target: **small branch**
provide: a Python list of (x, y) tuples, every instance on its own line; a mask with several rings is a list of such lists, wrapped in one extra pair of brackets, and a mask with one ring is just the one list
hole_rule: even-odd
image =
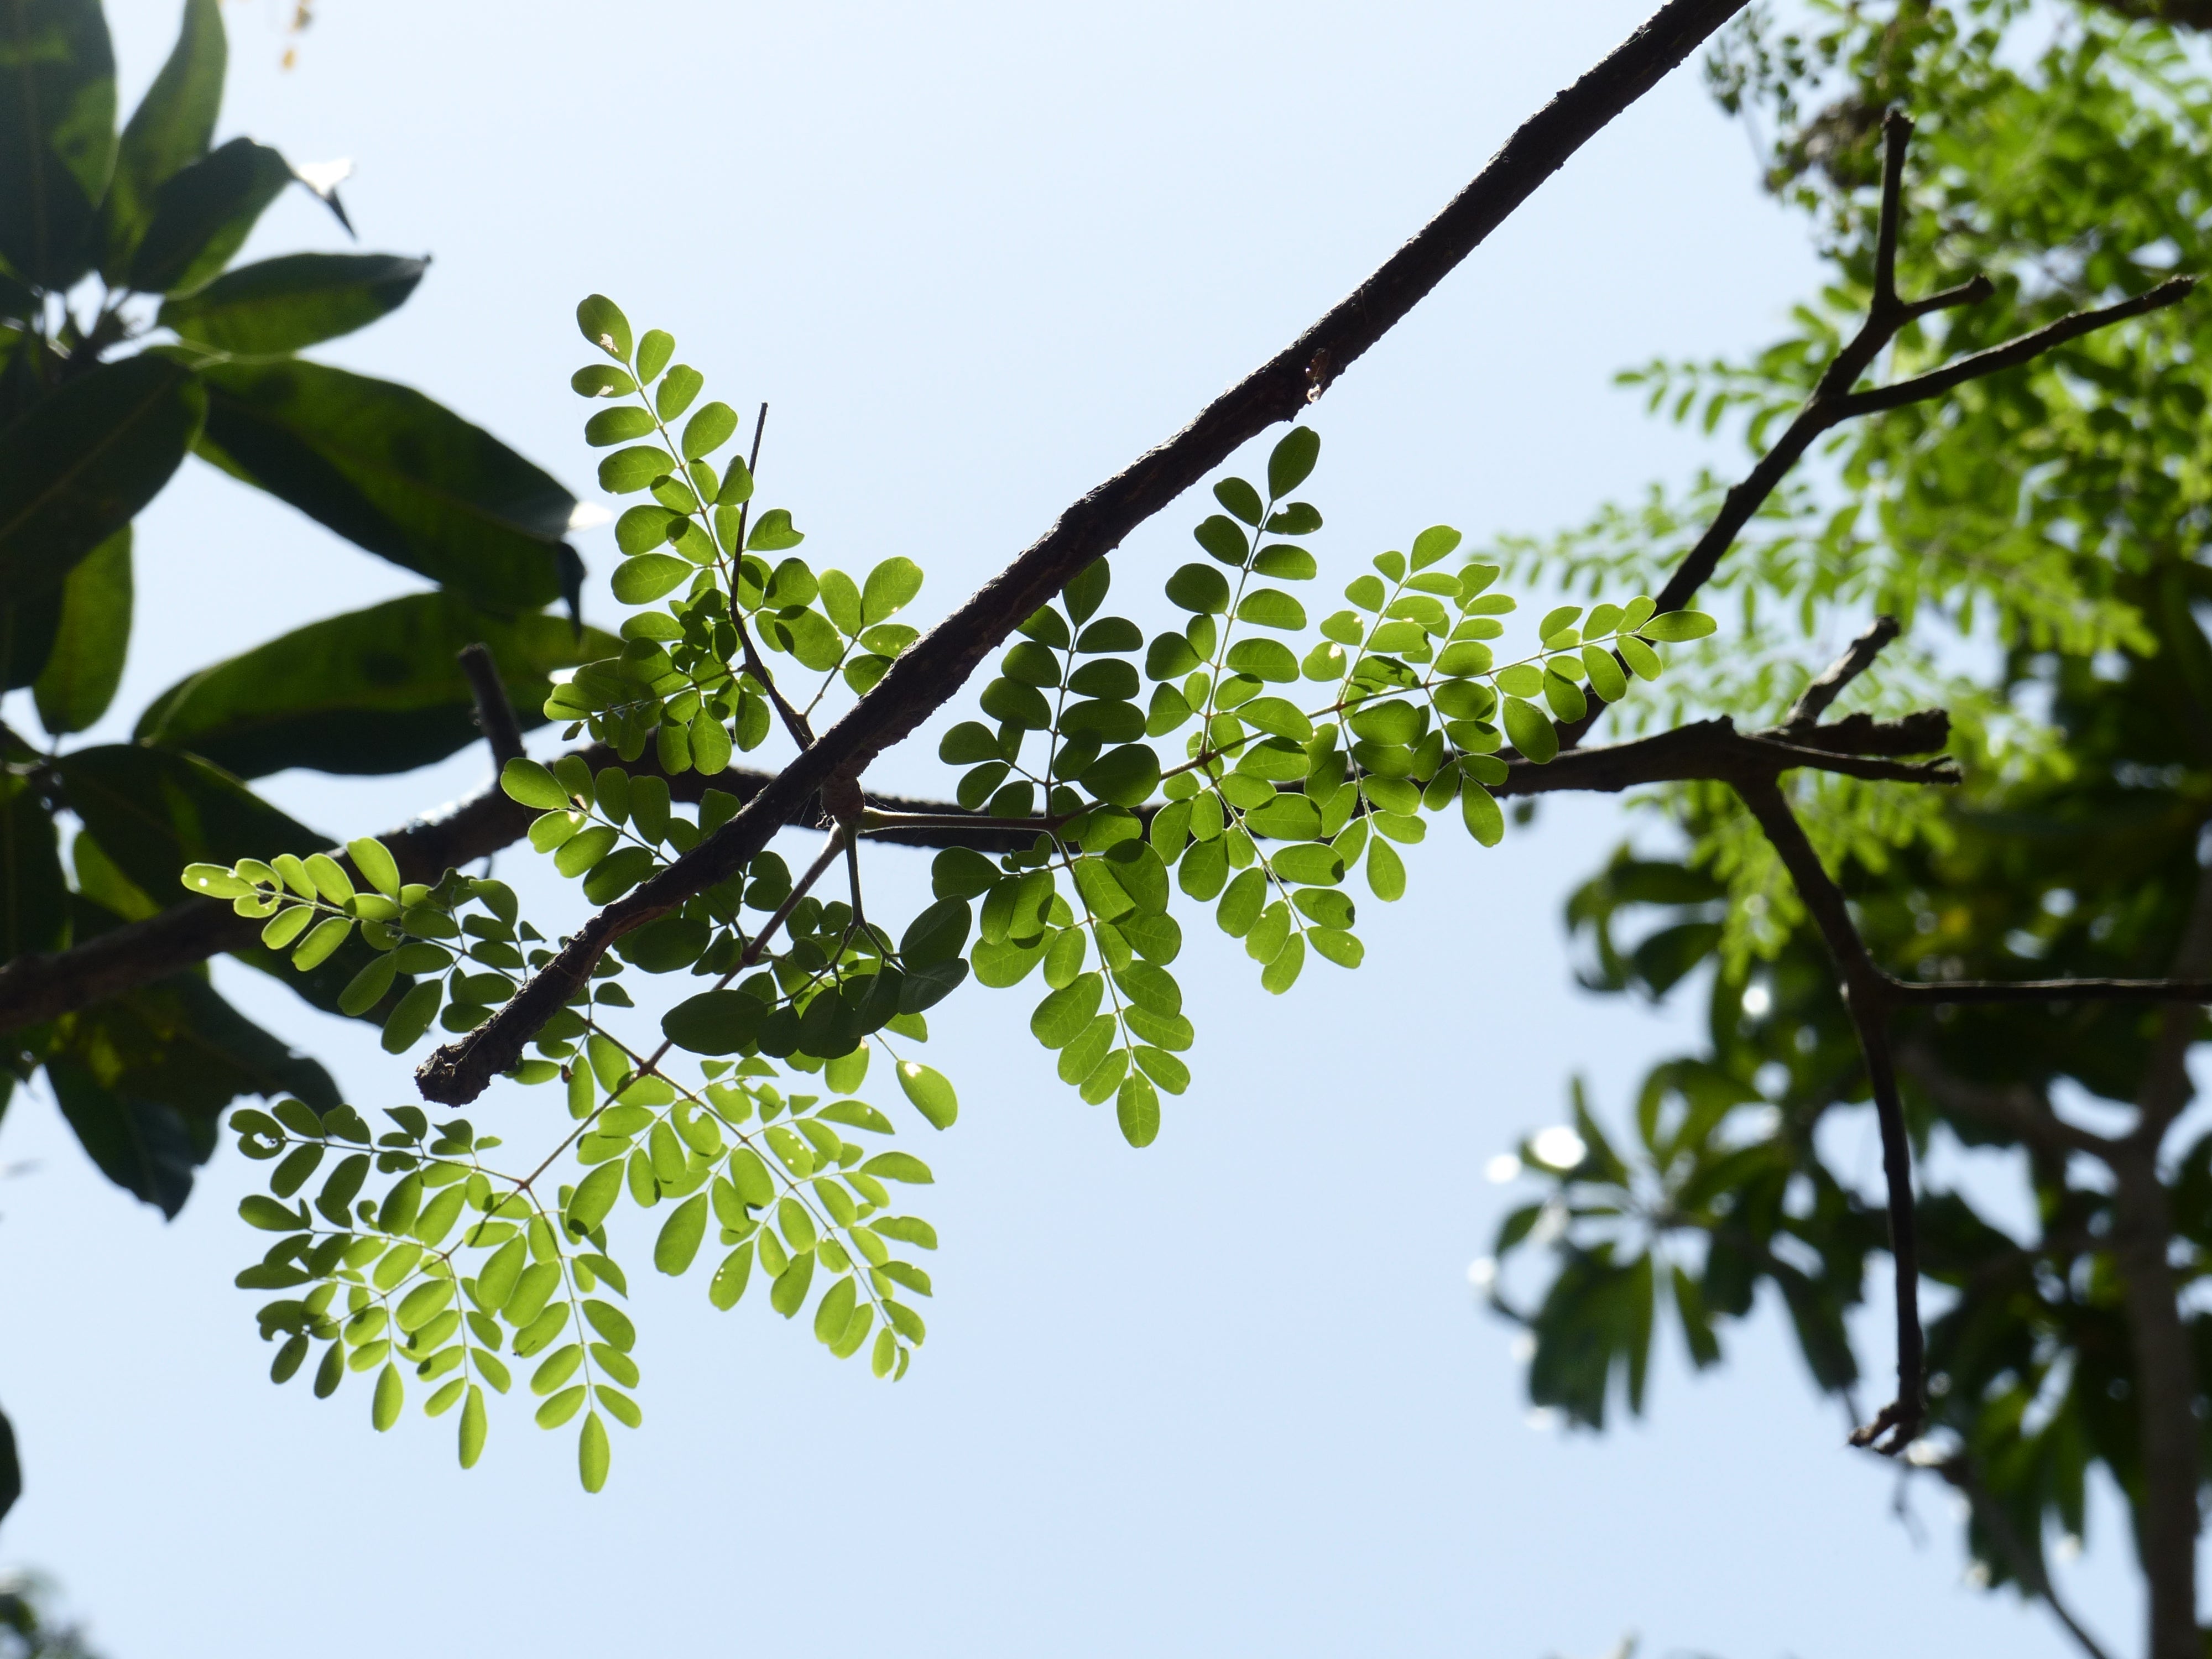
[(1796, 728), (1812, 727), (1846, 687), (1870, 667), (1884, 647), (1898, 637), (1901, 628), (1895, 617), (1882, 615), (1850, 646), (1843, 657), (1808, 686), (1790, 708), (1780, 729), (1794, 733)]
[(1902, 207), (1904, 167), (1914, 125), (1911, 119), (1898, 108), (1887, 111), (1883, 124), (1885, 154), (1875, 263), (1873, 311), (1885, 317), (1904, 310), (1896, 289), (1895, 271)]
[[(738, 975), (757, 964), (772, 939), (842, 851), (849, 855), (853, 848), (842, 826), (830, 833), (822, 852), (796, 882), (787, 896), (746, 945), (735, 964), (719, 977), (712, 988), (718, 991), (726, 988)], [(673, 1040), (665, 1038), (635, 1069), (640, 1075), (654, 1072), (673, 1045)], [(857, 911), (857, 884), (854, 890)]]
[[(1854, 739), (1832, 726), (1810, 731), (1740, 733), (1724, 715), (1627, 743), (1569, 750), (1541, 765), (1520, 757), (1507, 761), (1508, 778), (1487, 787), (1500, 798), (1568, 791), (1611, 793), (1656, 783), (1698, 780), (1734, 783), (1770, 780), (1784, 770), (1805, 768), (1873, 780), (1933, 784), (1955, 784), (1959, 775), (1948, 759), (1911, 763), (1847, 752), (1842, 746)], [(1869, 721), (1854, 734), (1877, 749), (1897, 739), (1891, 724)], [(1911, 739), (1916, 744), (1929, 722), (1917, 717), (1921, 721)], [(1838, 747), (1815, 746), (1814, 738), (1834, 742)]]
[(1916, 1438), (1924, 1420), (1924, 1340), (1917, 1307), (1918, 1267), (1911, 1152), (1888, 1036), (1887, 978), (1874, 963), (1849, 913), (1848, 902), (1826, 870), (1777, 784), (1771, 777), (1735, 787), (1779, 856), (1843, 975), (1845, 1000), (1864, 1054), (1881, 1137), (1896, 1306), (1898, 1382), (1895, 1400), (1852, 1437), (1853, 1443), (1895, 1455)]
[(1944, 310), (1962, 307), (1984, 302), (1995, 295), (1995, 284), (1984, 275), (1978, 274), (1967, 282), (1929, 295), (1904, 307), (1907, 319), (1913, 320)]
[(1850, 394), (1840, 400), (1830, 422), (1891, 410), (1936, 397), (1971, 381), (2021, 366), (2064, 343), (2112, 325), (2177, 304), (2194, 289), (2198, 278), (2185, 275), (2172, 278), (2144, 294), (2109, 307), (2070, 315), (2030, 333), (1911, 380)]
[(471, 684), (477, 723), (485, 736), (494, 757), (495, 772), (509, 761), (524, 757), (525, 749), (519, 721), (489, 647), (479, 641), (465, 646), (459, 653), (459, 663)]

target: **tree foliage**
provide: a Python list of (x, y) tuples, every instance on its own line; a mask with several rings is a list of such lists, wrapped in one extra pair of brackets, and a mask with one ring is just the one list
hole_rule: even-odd
[[(2212, 793), (2212, 647), (2204, 629), (2206, 313), (2191, 306), (2071, 344), (2031, 368), (1839, 434), (1817, 479), (1771, 501), (1717, 582), (1738, 598), (1725, 653), (1669, 678), (1678, 702), (1654, 716), (1759, 708), (1799, 689), (1808, 650), (1842, 618), (1882, 610), (1911, 620), (1910, 649), (1887, 654), (1850, 694), (1869, 711), (1941, 699), (1958, 717), (1971, 758), (1959, 791), (1908, 793), (1800, 773), (1793, 791), (1876, 958), (1923, 980), (2200, 977), (2207, 967), (2202, 840)], [(1540, 1191), (1507, 1218), (1497, 1248), (1548, 1264), (1499, 1304), (1534, 1332), (1532, 1397), (1599, 1426), (1616, 1376), (1638, 1409), (1653, 1328), (1668, 1315), (1698, 1366), (1719, 1360), (1724, 1328), (1772, 1287), (1818, 1386), (1849, 1396), (1863, 1369), (1864, 1328), (1849, 1322), (1887, 1230), (1882, 1201), (1850, 1177), (1838, 1127), (1869, 1103), (1869, 1076), (1824, 942), (1751, 816), (1723, 789), (1683, 784), (1652, 801), (1681, 835), (1677, 856), (1625, 849), (1569, 903), (1594, 988), (1657, 997), (1696, 986), (1709, 1008), (1706, 1045), (1654, 1068), (1620, 1131), (1579, 1109), (1565, 1158), (1522, 1154)], [(1709, 78), (1725, 106), (1768, 135), (1771, 187), (1808, 215), (1833, 281), (1778, 343), (1743, 363), (1656, 364), (1627, 378), (1674, 419), (1739, 428), (1756, 452), (1802, 399), (1872, 284), (1882, 110), (1922, 111), (1898, 260), (1936, 277), (1987, 273), (1990, 301), (1899, 339), (1896, 374), (2209, 263), (2202, 179), (2212, 149), (2212, 87), (2190, 41), (2087, 8), (2058, 15), (2009, 3), (1755, 9), (1715, 52)], [(2089, 1474), (2103, 1468), (2155, 1538), (2146, 1366), (2177, 1364), (2194, 1402), (2176, 1480), (2192, 1522), (2212, 1323), (2174, 1310), (2212, 1241), (2211, 1139), (2161, 1141), (2187, 1091), (2182, 1056), (2205, 1031), (2196, 1012), (2087, 1000), (2069, 1006), (1936, 1007), (1902, 1015), (1895, 1036), (1915, 1146), (2014, 1148), (2032, 1225), (2023, 1235), (1990, 1218), (2008, 1195), (1936, 1178), (1917, 1195), (1921, 1263), (1941, 1310), (1928, 1330), (1931, 1433), (1914, 1451), (1970, 1494), (1967, 1543), (1987, 1582), (2048, 1591), (2047, 1538), (2083, 1535)], [(1615, 583), (1666, 568), (1718, 485), (1707, 478), (1550, 541), (1514, 541), (1500, 560), (1522, 576)], [(2083, 1138), (2079, 1101), (2135, 1108), (2133, 1133)]]
[[(1, 205), (0, 246), (21, 294), (7, 383), (29, 399), (0, 436), (0, 569), (48, 729), (82, 730), (112, 696), (134, 514), (191, 448), (441, 588), (301, 630), (187, 680), (141, 718), (136, 741), (44, 756), (9, 738), (0, 842), (12, 952), (102, 989), (17, 1027), (88, 1149), (113, 1179), (171, 1210), (233, 1113), (241, 1152), (268, 1167), (242, 1218), (273, 1237), (240, 1285), (276, 1294), (259, 1311), (274, 1376), (364, 1391), (373, 1425), (453, 1414), (464, 1465), (488, 1443), (494, 1397), (528, 1387), (538, 1425), (574, 1431), (583, 1484), (610, 1478), (611, 1421), (636, 1429), (639, 1333), (624, 1310), (630, 1272), (695, 1273), (725, 1312), (753, 1297), (896, 1380), (925, 1338), (934, 1235), (902, 1190), (932, 1180), (896, 1139), (890, 1083), (926, 1126), (959, 1110), (954, 1083), (919, 1058), (931, 1019), (969, 984), (1028, 988), (1032, 1034), (1135, 1147), (1194, 1080), (1184, 929), (1201, 911), (1286, 994), (1314, 959), (1349, 969), (1362, 902), (1403, 896), (1433, 822), (1502, 839), (1507, 801), (1572, 788), (1634, 790), (1674, 839), (1615, 857), (1571, 899), (1589, 984), (1709, 999), (1709, 1042), (1654, 1069), (1617, 1125), (1580, 1091), (1513, 1167), (1540, 1188), (1505, 1219), (1492, 1303), (1534, 1335), (1529, 1387), (1577, 1425), (1643, 1409), (1656, 1331), (1711, 1364), (1771, 1285), (1818, 1384), (1850, 1403), (1868, 1364), (1854, 1311), (1886, 1255), (1896, 1283), (1896, 1398), (1853, 1438), (1935, 1468), (1968, 1496), (1970, 1544), (1992, 1581), (2045, 1596), (2047, 1528), (2080, 1534), (2091, 1470), (2106, 1468), (2134, 1506), (2156, 1659), (2194, 1653), (2197, 1474), (2212, 1338), (2181, 1297), (2212, 1243), (2212, 1138), (2164, 1155), (2188, 1094), (2185, 1061), (2212, 1000), (2212, 641), (2199, 622), (2208, 82), (2166, 25), (2101, 3), (2051, 18), (2018, 0), (1753, 7), (1709, 64), (1717, 95), (1767, 134), (1771, 184), (1812, 222), (1833, 279), (1784, 341), (1745, 363), (1656, 364), (1626, 378), (1754, 458), (1577, 528), (1475, 550), (1437, 524), (1347, 567), (1339, 609), (1304, 410), (1574, 147), (1741, 7), (1680, 0), (1528, 125), (1482, 179), (1289, 351), (1086, 497), (994, 583), (925, 635), (913, 622), (924, 572), (903, 556), (860, 572), (816, 564), (791, 510), (759, 497), (760, 422), (704, 399), (673, 338), (593, 295), (577, 320), (599, 356), (572, 378), (611, 496), (617, 636), (536, 614), (577, 570), (565, 491), (421, 396), (289, 354), (398, 303), (419, 270), (301, 256), (222, 271), (283, 182), (273, 150), (210, 147), (220, 24), (189, 6), (184, 41), (119, 142), (97, 13), (47, 0), (26, 111), (53, 121)], [(394, 1054), (447, 1039), (416, 1072), (423, 1106), (360, 1112), (191, 975), (131, 975), (226, 948), (378, 1024)], [(467, 739), (471, 705), (503, 763), (500, 789), (448, 822), (341, 847), (262, 803), (242, 781), (289, 766), (401, 770)], [(1103, 554), (1248, 436), (1286, 420), (1261, 477), (1217, 477), (1196, 553), (1158, 589), (1117, 598)], [(945, 802), (897, 801), (863, 787), (866, 768), (987, 662), (968, 715), (944, 735)], [(524, 915), (511, 888), (456, 872), (476, 853), (526, 837), (593, 913), (580, 927)], [(1941, 1171), (1951, 1143), (2016, 1149), (2038, 1226), (2022, 1238)], [(871, 915), (862, 851), (871, 840), (933, 848), (931, 902), (918, 915)], [(1885, 1147), (1869, 1191), (1833, 1160), (1836, 1126), (1870, 1105)], [(521, 755), (510, 698), (580, 745), (546, 763)], [(177, 338), (114, 363), (133, 291)], [(97, 267), (110, 295), (86, 327), (56, 297)], [(1517, 585), (1565, 600), (1506, 645)], [(2132, 1107), (2118, 1135), (2069, 1115), (2083, 1096)], [(825, 834), (795, 871), (768, 842), (787, 824)]]

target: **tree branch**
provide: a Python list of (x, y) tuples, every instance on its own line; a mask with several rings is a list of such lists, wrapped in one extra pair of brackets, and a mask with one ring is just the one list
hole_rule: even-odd
[[(2136, 1097), (2139, 1122), (2107, 1160), (2114, 1176), (2112, 1249), (2119, 1265), (2136, 1373), (2142, 1476), (2135, 1502), (2138, 1550), (2148, 1588), (2148, 1652), (2153, 1659), (2202, 1659), (2197, 1623), (2197, 1553), (2200, 1527), (2200, 1425), (2196, 1413), (2197, 1382), (2189, 1330), (2180, 1307), (2171, 1257), (2173, 1232), (2171, 1198), (2158, 1166), (2164, 1135), (2194, 1092), (2187, 1071), (2187, 1054), (2203, 1024), (2196, 1008), (2172, 1007), (2161, 1020)], [(2212, 874), (2202, 873), (2172, 966), (2177, 975), (2201, 974), (2212, 966)]]
[(1896, 1399), (1851, 1438), (1893, 1455), (1915, 1440), (1924, 1420), (1924, 1340), (1917, 1309), (1918, 1267), (1911, 1152), (1890, 1045), (1887, 1015), (1888, 981), (1868, 954), (1841, 891), (1825, 869), (1773, 778), (1736, 783), (1735, 787), (1790, 872), (1844, 978), (1844, 1001), (1860, 1039), (1881, 1130), (1896, 1304), (1898, 1384)]
[(2101, 1157), (2112, 1151), (2111, 1140), (2060, 1118), (2045, 1093), (2022, 1084), (1984, 1085), (1959, 1077), (1943, 1066), (1931, 1048), (1921, 1041), (1900, 1045), (1897, 1056), (1899, 1066), (1948, 1114), (1983, 1121), (2061, 1159), (2075, 1151)]
[(588, 921), (546, 969), (475, 1032), (440, 1049), (417, 1072), (423, 1097), (447, 1105), (467, 1102), (520, 1058), (524, 1044), (584, 981), (612, 940), (672, 909), (744, 866), (840, 769), (853, 776), (951, 698), (990, 651), (1069, 580), (1268, 426), (1293, 418), (1395, 325), (1575, 152), (1741, 9), (1746, 0), (1669, 0), (1621, 46), (1520, 128), (1486, 167), (1432, 221), (1290, 346), (1213, 401), (1182, 431), (1071, 505), (1045, 534), (895, 662), (881, 681), (729, 823), (671, 866)]
[[(1895, 257), (1903, 196), (1903, 169), (1913, 123), (1894, 109), (1885, 118), (1884, 175), (1877, 237), (1875, 292), (1860, 330), (1841, 348), (1789, 427), (1745, 479), (1729, 489), (1712, 522), (1670, 577), (1656, 600), (1661, 613), (1685, 607), (1710, 578), (1744, 528), (1818, 438), (1846, 419), (1903, 406), (2026, 363), (2061, 343), (2125, 319), (2176, 303), (2188, 294), (2197, 279), (2179, 276), (2120, 304), (2075, 314), (1911, 380), (1858, 392), (1851, 390), (1905, 325), (1935, 311), (1984, 301), (1995, 293), (1994, 286), (1982, 276), (1915, 301), (1901, 301), (1895, 289)], [(1562, 730), (1563, 744), (1571, 748), (1602, 710), (1594, 708), (1581, 721)]]
[(1899, 635), (1900, 628), (1896, 617), (1883, 614), (1854, 641), (1844, 656), (1808, 686), (1790, 708), (1781, 728), (1785, 731), (1813, 726), (1847, 686), (1871, 666), (1881, 651)]
[(2171, 278), (2144, 294), (2106, 307), (2071, 314), (2039, 330), (1909, 380), (1850, 394), (1838, 401), (1831, 424), (1862, 415), (1885, 411), (1937, 397), (1970, 381), (2019, 367), (2063, 343), (2114, 324), (2175, 305), (2191, 292), (2199, 279), (2185, 274)]
[[(17, 1030), (128, 992), (222, 954), (248, 948), (258, 941), (261, 922), (238, 916), (226, 902), (194, 896), (144, 920), (118, 927), (61, 952), (26, 954), (0, 965), (0, 1033)], [(495, 782), (439, 818), (416, 820), (378, 837), (392, 851), (404, 881), (434, 883), (448, 869), (465, 866), (522, 840), (536, 814), (508, 799)], [(1031, 844), (1036, 831), (1009, 829), (1002, 820), (978, 820), (951, 803), (870, 794), (871, 807), (913, 821), (871, 839), (926, 848), (966, 847), (991, 854), (1014, 851)], [(735, 768), (708, 778), (695, 771), (666, 777), (673, 799), (695, 804), (711, 787), (749, 801), (770, 782), (770, 774)], [(592, 744), (577, 751), (594, 770), (619, 762), (613, 749)], [(633, 771), (657, 771), (650, 745)], [(351, 869), (342, 848), (332, 854)]]

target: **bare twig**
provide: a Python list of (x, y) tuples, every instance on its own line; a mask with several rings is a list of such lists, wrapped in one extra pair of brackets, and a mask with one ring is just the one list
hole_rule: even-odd
[(519, 721), (489, 647), (479, 641), (465, 646), (459, 653), (459, 663), (471, 684), (477, 722), (491, 750), (496, 769), (524, 755), (525, 750)]
[(1924, 1420), (1924, 1341), (1917, 1305), (1918, 1267), (1910, 1147), (1889, 1042), (1887, 980), (1872, 961), (1852, 920), (1844, 894), (1829, 876), (1776, 782), (1771, 779), (1736, 783), (1737, 792), (1773, 845), (1836, 962), (1844, 981), (1844, 999), (1863, 1048), (1881, 1131), (1896, 1303), (1898, 1385), (1896, 1399), (1853, 1436), (1853, 1443), (1894, 1454), (1912, 1442)]
[(1883, 648), (1899, 635), (1899, 624), (1895, 617), (1883, 614), (1856, 640), (1842, 658), (1808, 685), (1793, 704), (1782, 724), (1782, 730), (1813, 726), (1846, 687), (1870, 667)]
[[(1936, 311), (1978, 303), (1994, 295), (1994, 286), (1982, 276), (1915, 301), (1902, 301), (1896, 290), (1895, 262), (1903, 198), (1903, 169), (1913, 123), (1893, 109), (1884, 122), (1885, 153), (1873, 294), (1863, 326), (1839, 349), (1793, 421), (1745, 478), (1728, 491), (1713, 520), (1663, 586), (1656, 603), (1662, 612), (1686, 607), (1710, 578), (1744, 528), (1819, 438), (1844, 421), (1921, 401), (1976, 380), (2023, 365), (2065, 342), (2176, 302), (2189, 294), (2196, 278), (2179, 276), (2142, 295), (2110, 307), (2078, 313), (1996, 347), (1895, 386), (1853, 391), (1882, 351), (1909, 323)], [(1572, 748), (1602, 710), (1601, 705), (1562, 730), (1562, 744)]]
[(437, 1051), (416, 1073), (423, 1097), (444, 1103), (466, 1103), (520, 1059), (524, 1044), (568, 998), (609, 945), (741, 868), (842, 769), (857, 775), (879, 751), (902, 738), (959, 689), (988, 653), (1068, 581), (1267, 427), (1297, 417), (1316, 395), (1393, 327), (1577, 150), (1741, 9), (1745, 0), (1670, 0), (1626, 42), (1518, 130), (1485, 170), (1432, 221), (1290, 346), (1214, 400), (1181, 433), (1068, 507), (1053, 527), (893, 664), (879, 683), (728, 823), (675, 863), (586, 921), (547, 968), (474, 1033)]
[(1835, 421), (1887, 410), (1937, 397), (1970, 381), (2019, 367), (2066, 342), (2118, 323), (2177, 304), (2192, 291), (2198, 280), (2194, 275), (2172, 277), (2145, 293), (2108, 307), (2072, 314), (2030, 333), (1909, 380), (1850, 394), (1836, 405)]

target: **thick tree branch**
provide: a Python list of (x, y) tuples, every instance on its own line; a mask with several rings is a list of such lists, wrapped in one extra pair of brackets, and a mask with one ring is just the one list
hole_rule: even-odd
[(1268, 426), (1293, 418), (1397, 323), (1589, 139), (1648, 91), (1741, 8), (1746, 0), (1669, 0), (1626, 42), (1524, 125), (1459, 196), (1375, 272), (1282, 352), (1212, 402), (1187, 428), (1070, 506), (1048, 532), (894, 663), (884, 678), (726, 826), (669, 867), (592, 918), (546, 968), (477, 1031), (437, 1051), (416, 1073), (423, 1097), (448, 1105), (467, 1102), (520, 1060), (525, 1043), (589, 976), (591, 968), (612, 942), (742, 868), (834, 775), (854, 775), (956, 693), (987, 654), (1066, 583)]
[[(2112, 1249), (2121, 1271), (2136, 1379), (2136, 1402), (2141, 1443), (2140, 1489), (2133, 1492), (2139, 1553), (2148, 1586), (2148, 1650), (2151, 1659), (2203, 1659), (2197, 1625), (2197, 1553), (2200, 1526), (2200, 1425), (2196, 1413), (2196, 1379), (2189, 1332), (2179, 1303), (2171, 1256), (2173, 1232), (2171, 1199), (2158, 1164), (2165, 1133), (2194, 1092), (2187, 1071), (2187, 1054), (2203, 1024), (2199, 1009), (2175, 1006), (2164, 1013), (2137, 1095), (2138, 1123), (2107, 1161), (2115, 1178)], [(2176, 975), (2200, 975), (2212, 968), (2212, 874), (2202, 874), (2171, 968)]]

